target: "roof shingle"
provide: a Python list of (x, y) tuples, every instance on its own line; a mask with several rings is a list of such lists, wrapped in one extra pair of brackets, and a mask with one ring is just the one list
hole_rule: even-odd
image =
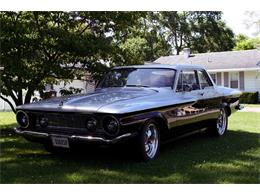
[(203, 53), (199, 54), (190, 54), (192, 55), (188, 58), (184, 58), (186, 57), (183, 55), (165, 56), (161, 57), (154, 61), (154, 63), (165, 64), (192, 64), (201, 65), (205, 67), (205, 68), (209, 70), (226, 69), (245, 69), (260, 68), (260, 50), (255, 49), (253, 50), (234, 51), (220, 52)]

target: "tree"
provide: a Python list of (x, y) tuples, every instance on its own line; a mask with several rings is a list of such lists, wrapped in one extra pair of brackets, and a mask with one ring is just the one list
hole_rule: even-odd
[(138, 37), (128, 38), (124, 43), (123, 42), (120, 46), (125, 54), (125, 56), (124, 58), (128, 65), (129, 64), (134, 64), (132, 65), (143, 64), (145, 61), (145, 57), (146, 53), (145, 52), (147, 49), (147, 42), (144, 38)]
[(158, 22), (157, 13), (158, 12), (148, 12), (146, 16), (147, 17), (142, 17), (141, 20), (140, 24), (137, 30), (133, 31), (134, 33), (132, 34), (143, 37), (145, 39), (147, 43), (145, 53), (145, 61), (153, 61), (162, 56), (166, 56), (171, 54), (172, 47), (171, 46), (165, 38), (161, 29), (160, 23)]
[[(1, 91), (0, 98), (8, 102), (15, 113), (15, 107), (19, 105), (30, 102), (35, 91), (44, 91), (44, 86), (48, 83), (58, 83), (59, 79), (68, 80), (73, 79), (77, 73), (75, 66), (79, 63), (91, 73), (94, 78), (99, 78), (108, 68), (106, 64), (109, 62), (111, 66), (121, 60), (118, 56), (119, 47), (113, 43), (113, 36), (114, 32), (122, 32), (137, 21), (141, 14), (137, 12), (0, 12), (0, 41), (1, 45), (0, 58), (0, 64), (4, 66), (4, 70), (1, 77), (3, 84)], [(6, 97), (10, 95), (16, 105), (14, 106)]]
[(165, 37), (172, 46), (178, 55), (184, 47), (190, 47), (194, 53), (198, 53), (207, 52), (222, 51), (231, 50), (234, 46), (234, 35), (231, 29), (229, 29), (221, 19), (221, 12), (217, 12), (213, 11), (209, 12), (201, 11), (203, 12), (178, 12), (158, 12), (157, 15), (158, 20), (161, 26), (161, 30), (162, 30)]
[(260, 38), (250, 38), (245, 35), (241, 34), (240, 34), (236, 36), (236, 44), (233, 50), (247, 50), (260, 48)]
[(142, 12), (142, 15), (136, 23), (135, 25), (130, 25), (132, 26), (126, 30), (120, 37), (116, 37), (115, 41), (122, 49), (121, 54), (124, 64), (142, 64), (146, 61), (153, 61), (162, 56), (170, 55), (171, 51), (171, 46), (164, 37), (161, 32), (159, 24), (157, 20), (154, 16), (154, 12)]

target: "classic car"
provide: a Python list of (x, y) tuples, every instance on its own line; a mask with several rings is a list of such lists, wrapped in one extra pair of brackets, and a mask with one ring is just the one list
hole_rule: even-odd
[(133, 145), (133, 148), (137, 148), (136, 153), (142, 160), (147, 161), (155, 159), (158, 156), (161, 142), (165, 142), (200, 131), (205, 130), (217, 136), (223, 136), (227, 130), (228, 117), (235, 111), (241, 108), (239, 103), (240, 91), (233, 89), (224, 87), (216, 86), (208, 73), (202, 66), (196, 65), (164, 65), (153, 64), (149, 65), (141, 65), (117, 67), (113, 68), (100, 82), (93, 93), (67, 96), (54, 98), (24, 105), (17, 107), (17, 112), (16, 117), (18, 124), (14, 131), (29, 140), (42, 143), (48, 151), (54, 151), (57, 147), (68, 148), (72, 147), (76, 143), (83, 143), (83, 147), (88, 147), (88, 143), (93, 143), (102, 145), (113, 144), (120, 142), (127, 141)]

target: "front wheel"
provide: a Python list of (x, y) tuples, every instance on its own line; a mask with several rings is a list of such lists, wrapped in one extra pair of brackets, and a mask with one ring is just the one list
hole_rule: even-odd
[(160, 144), (160, 135), (159, 128), (157, 124), (154, 120), (149, 120), (149, 121), (145, 123), (145, 124), (141, 130), (138, 139), (138, 149), (140, 154), (141, 160), (145, 161), (149, 161), (154, 159), (158, 156), (159, 152)]

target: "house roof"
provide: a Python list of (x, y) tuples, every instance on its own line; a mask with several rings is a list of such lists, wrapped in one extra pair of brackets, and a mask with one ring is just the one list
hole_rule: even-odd
[(157, 68), (172, 69), (176, 69), (174, 70), (185, 68), (203, 68), (202, 66), (198, 65), (188, 65), (176, 64), (172, 65), (168, 64), (158, 64), (153, 63), (149, 64), (141, 65), (136, 65), (120, 66), (114, 67), (113, 69), (132, 68)]
[(195, 64), (204, 66), (207, 70), (211, 72), (216, 71), (223, 71), (256, 70), (260, 70), (260, 50), (255, 49), (253, 50), (231, 51), (221, 52), (216, 52), (196, 54), (192, 54), (188, 57), (185, 57), (185, 55), (163, 56), (154, 61), (154, 63), (159, 64)]

